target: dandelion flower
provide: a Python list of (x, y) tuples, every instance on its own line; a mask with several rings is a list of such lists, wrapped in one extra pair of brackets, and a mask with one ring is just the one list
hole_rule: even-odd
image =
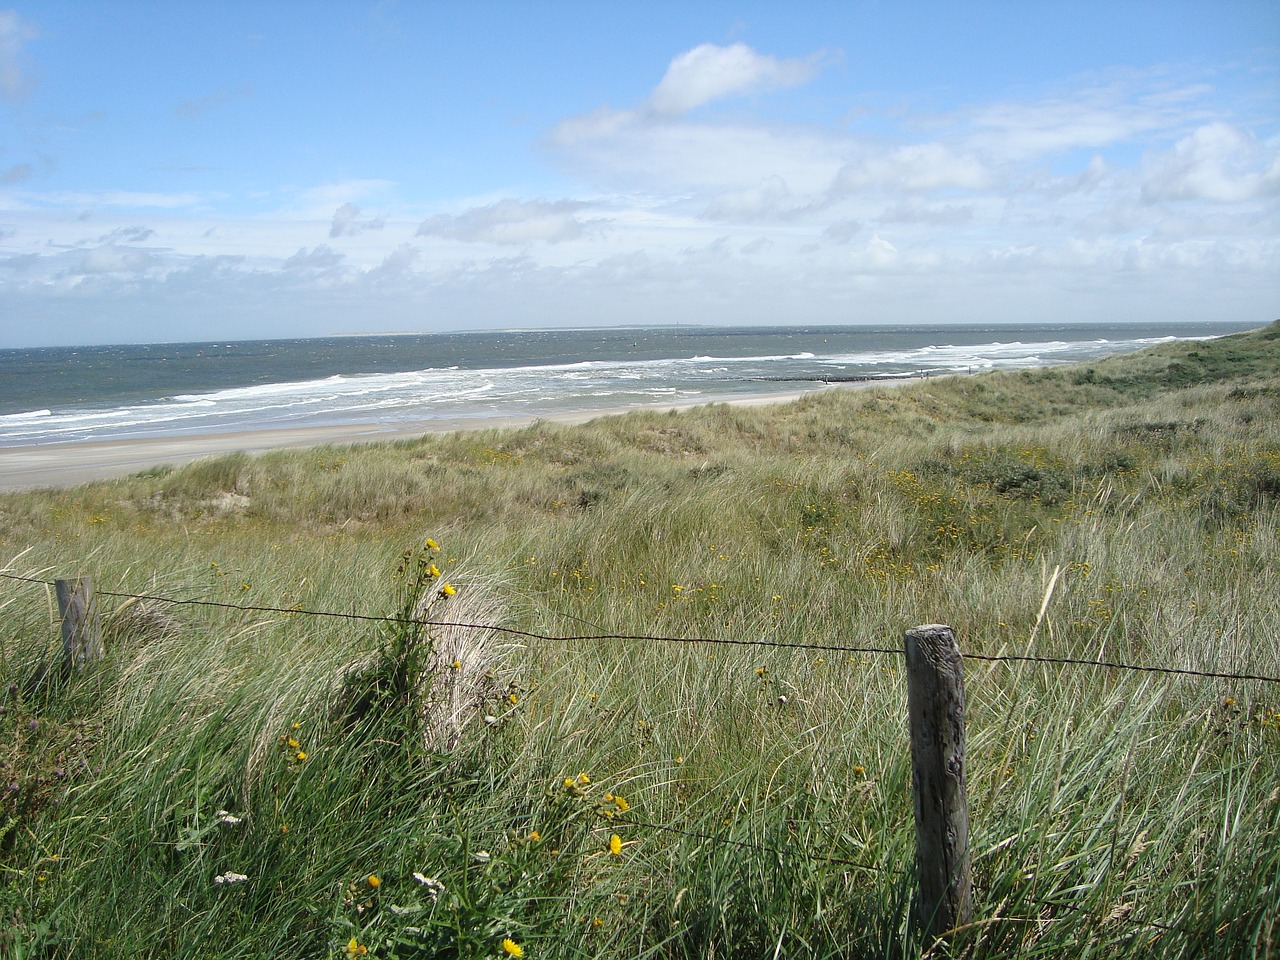
[(372, 874), (367, 877), (367, 883), (371, 888), (376, 889), (379, 887), (382, 881), (376, 874)]
[(455, 587), (448, 583), (446, 583), (441, 586), (440, 594), (447, 597), (455, 595), (457, 591)]
[(619, 812), (624, 813), (628, 812), (630, 808), (630, 804), (621, 796), (614, 795), (613, 801), (616, 805)]
[(530, 841), (537, 842), (541, 840), (541, 836), (539, 831), (535, 830), (530, 833), (528, 838)]
[(610, 838), (609, 843), (609, 849), (611, 854), (617, 856), (621, 854), (622, 850), (622, 842), (620, 836), (614, 833)]
[(578, 778), (578, 782), (583, 785), (589, 785), (591, 781), (588, 775), (584, 772), (580, 772)]
[(434, 550), (439, 550), (439, 546), (435, 540), (431, 538), (427, 538), (425, 542), (425, 546), (429, 549)]
[(287, 746), (292, 749), (299, 749), (301, 745), (299, 741), (293, 737), (289, 737), (286, 742)]
[(429, 577), (433, 579), (437, 578), (442, 574), (436, 564), (432, 563), (429, 567), (427, 572)]
[(523, 958), (523, 951), (521, 946), (510, 938), (504, 938), (501, 943), (501, 947), (506, 954), (513, 957), (519, 958)]
[(514, 693), (508, 694), (508, 701), (513, 705), (517, 705), (519, 701), (518, 696)]
[(300, 750), (295, 754), (295, 759), (300, 762), (307, 760), (308, 756), (305, 751)]

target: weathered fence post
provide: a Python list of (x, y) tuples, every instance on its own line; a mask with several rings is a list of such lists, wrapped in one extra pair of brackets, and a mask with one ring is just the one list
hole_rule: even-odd
[(70, 580), (56, 579), (55, 586), (62, 623), (62, 632), (64, 647), (64, 666), (71, 671), (82, 671), (89, 662), (101, 659), (105, 655), (100, 625), (97, 618), (91, 578), (84, 577)]
[(972, 920), (971, 879), (968, 814), (965, 769), (965, 705), (961, 656), (952, 627), (937, 624), (920, 626), (905, 632), (905, 644), (920, 900), (919, 920), (930, 942)]

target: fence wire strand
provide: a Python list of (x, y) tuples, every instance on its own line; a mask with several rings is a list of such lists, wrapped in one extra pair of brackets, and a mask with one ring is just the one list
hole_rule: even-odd
[[(493, 624), (337, 612), (302, 608), (235, 604), (219, 601), (95, 590), (95, 594), (122, 599), (153, 602), (179, 606), (198, 606), (252, 613), (265, 613), (330, 618), (354, 621), (471, 630), (486, 630), (530, 640), (564, 642), (626, 641), (737, 646), (766, 649), (783, 649), (852, 654), (904, 655), (903, 648), (803, 643), (765, 639), (745, 640), (721, 637), (681, 637), (641, 634), (607, 634), (554, 635)], [(1280, 677), (1263, 674), (1207, 671), (1184, 668), (1079, 658), (962, 652), (963, 659), (982, 662), (1036, 663), (1049, 665), (1095, 667), (1124, 671), (1214, 679), (1280, 684)], [(54, 581), (0, 572), (0, 578), (53, 587)]]

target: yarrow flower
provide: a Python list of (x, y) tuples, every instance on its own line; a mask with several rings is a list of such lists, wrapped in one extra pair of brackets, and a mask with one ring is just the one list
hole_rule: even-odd
[(234, 884), (244, 882), (248, 880), (247, 875), (241, 874), (234, 871), (226, 871), (225, 873), (218, 875), (213, 878), (213, 882), (218, 885)]

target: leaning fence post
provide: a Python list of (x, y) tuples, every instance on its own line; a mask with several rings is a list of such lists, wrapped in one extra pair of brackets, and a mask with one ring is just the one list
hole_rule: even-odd
[(965, 705), (961, 656), (952, 627), (934, 624), (921, 626), (905, 631), (905, 647), (913, 777), (913, 795), (917, 842), (917, 862), (920, 890), (919, 919), (930, 942), (972, 920), (971, 879), (968, 814), (965, 772)]
[(64, 665), (68, 670), (81, 671), (88, 663), (103, 658), (104, 650), (100, 625), (97, 619), (91, 578), (84, 577), (70, 580), (55, 580), (56, 591), (62, 623), (62, 632), (64, 648)]

